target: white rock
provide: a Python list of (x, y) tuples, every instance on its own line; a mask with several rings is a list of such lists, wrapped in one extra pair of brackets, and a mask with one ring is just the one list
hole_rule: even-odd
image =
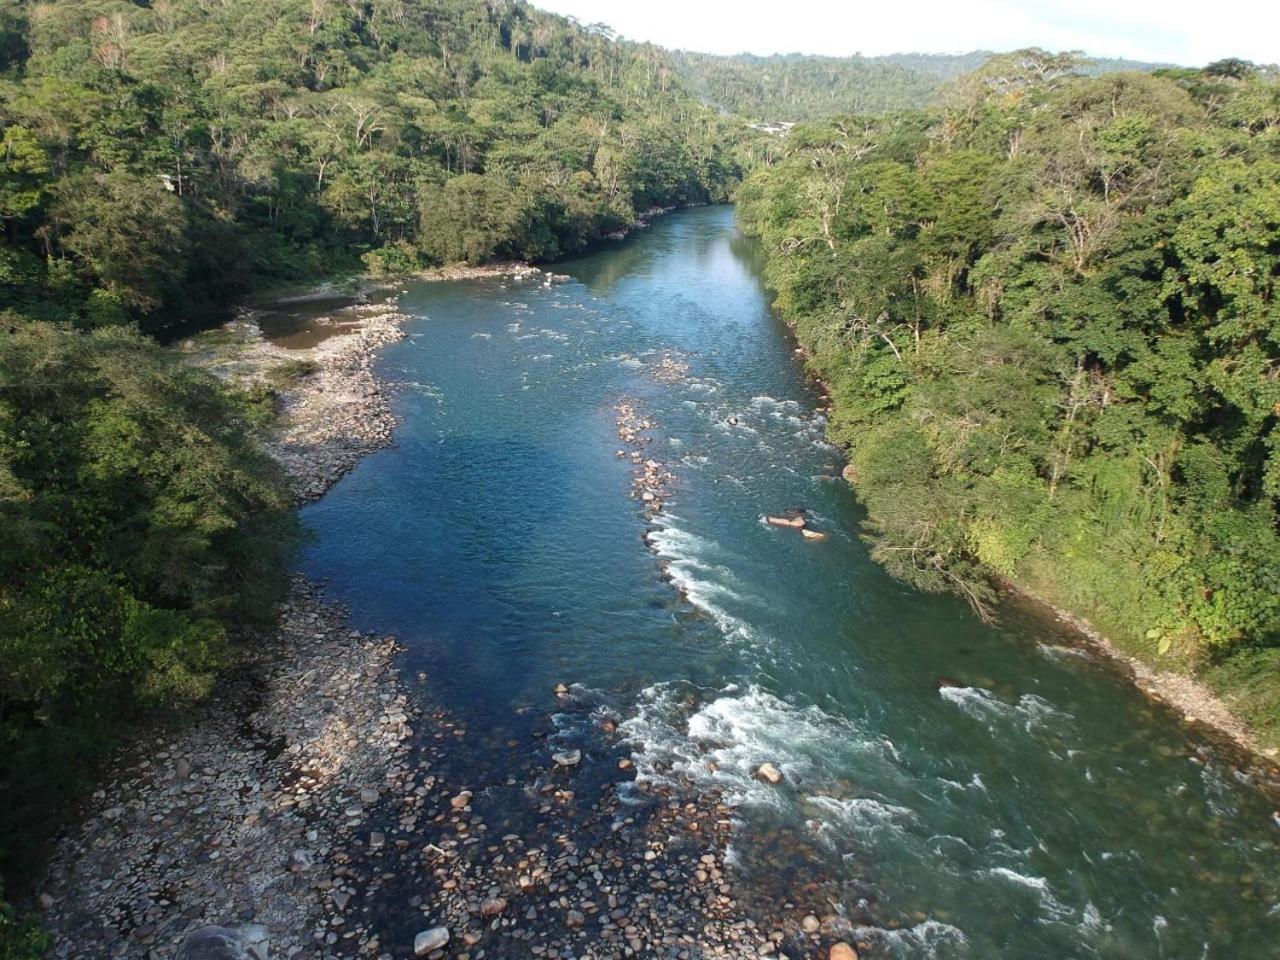
[(424, 956), (443, 947), (450, 941), (450, 930), (445, 927), (436, 927), (418, 933), (415, 938), (414, 945), (414, 956)]
[(553, 754), (553, 759), (556, 764), (560, 766), (567, 767), (577, 766), (581, 760), (581, 750), (574, 749)]

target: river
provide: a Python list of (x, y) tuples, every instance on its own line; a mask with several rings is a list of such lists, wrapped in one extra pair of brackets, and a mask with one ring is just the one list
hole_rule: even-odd
[[(864, 516), (823, 433), (822, 398), (806, 381), (785, 328), (770, 311), (754, 245), (735, 231), (731, 207), (675, 213), (629, 240), (554, 268), (571, 278), (560, 284), (493, 279), (412, 285), (401, 299), (409, 337), (384, 351), (377, 368), (393, 388), (400, 424), (394, 446), (372, 455), (303, 516), (314, 535), (304, 563), (364, 628), (393, 631), (406, 646), (405, 673), (426, 672), (437, 702), (474, 733), (457, 755), (477, 783), (501, 786), (520, 762), (574, 746), (584, 751), (580, 790), (675, 779), (720, 789), (736, 803), (734, 845), (739, 882), (767, 898), (811, 882), (852, 922), (870, 924), (858, 937), (897, 958), (1273, 958), (1280, 922), (1276, 816), (1265, 795), (1168, 712), (1149, 703), (1110, 666), (1082, 653), (1055, 624), (1025, 609), (1003, 609), (997, 626), (982, 624), (959, 599), (915, 593), (872, 563), (857, 533)], [(653, 519), (632, 494), (633, 467), (616, 432), (617, 405), (627, 401), (655, 423), (644, 455), (675, 475), (671, 498)], [(801, 506), (829, 539), (815, 542), (760, 518)], [(602, 712), (621, 718), (619, 741), (605, 747), (596, 733)], [(786, 779), (774, 787), (753, 776), (761, 762), (776, 763)], [(501, 824), (506, 806), (500, 788), (487, 793), (488, 819)], [(617, 771), (618, 751), (634, 757), (634, 772)]]

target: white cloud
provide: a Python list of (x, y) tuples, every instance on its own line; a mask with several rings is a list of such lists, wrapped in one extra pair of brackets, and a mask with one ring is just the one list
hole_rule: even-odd
[(606, 22), (628, 38), (653, 41), (665, 46), (719, 53), (752, 52), (756, 53), (799, 52), (839, 55), (903, 52), (960, 52), (975, 49), (1005, 50), (1034, 45), (1056, 50), (1081, 49), (1092, 54), (1198, 65), (1231, 55), (1266, 63), (1280, 61), (1280, 3), (1259, 0), (1103, 0), (977, 0), (908, 0), (904, 2), (811, 0), (534, 0), (535, 4), (588, 22)]

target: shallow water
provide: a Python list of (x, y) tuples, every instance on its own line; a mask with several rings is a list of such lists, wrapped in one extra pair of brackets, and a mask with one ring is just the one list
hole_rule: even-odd
[[(429, 672), (433, 696), (476, 735), (458, 748), (476, 783), (499, 782), (516, 763), (572, 745), (585, 749), (583, 784), (618, 778), (611, 755), (597, 743), (592, 711), (618, 714), (641, 779), (690, 778), (738, 802), (737, 857), (748, 889), (815, 883), (849, 918), (898, 928), (859, 934), (896, 957), (1273, 958), (1280, 929), (1279, 825), (1265, 796), (1164, 711), (1152, 707), (1109, 668), (1072, 649), (1055, 626), (1024, 610), (1004, 610), (999, 627), (983, 626), (958, 599), (918, 594), (884, 575), (855, 535), (862, 514), (824, 437), (819, 398), (806, 383), (759, 281), (755, 247), (736, 233), (729, 207), (670, 215), (634, 239), (556, 268), (573, 279), (560, 285), (492, 280), (414, 285), (402, 299), (410, 336), (379, 360), (402, 420), (395, 446), (370, 457), (304, 516), (316, 535), (305, 567), (351, 607), (358, 626), (395, 632), (408, 647), (406, 670)], [(654, 524), (630, 495), (631, 464), (616, 457), (615, 404), (627, 398), (658, 424), (647, 452), (677, 475), (675, 495)], [(760, 515), (803, 505), (831, 539), (817, 543), (762, 523)], [(689, 365), (686, 379), (659, 383), (650, 372), (665, 352)], [(545, 722), (557, 682), (573, 684), (572, 706)], [(761, 762), (776, 762), (787, 780), (774, 788), (751, 777)], [(552, 735), (529, 738), (541, 723)]]
[(312, 348), (333, 337), (351, 332), (359, 327), (360, 319), (358, 314), (362, 299), (352, 295), (331, 295), (269, 301), (254, 310), (255, 318), (265, 338), (274, 345), (288, 349), (302, 350)]

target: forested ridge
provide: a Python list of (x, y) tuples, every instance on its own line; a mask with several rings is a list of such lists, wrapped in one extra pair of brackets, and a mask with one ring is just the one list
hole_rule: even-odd
[[(236, 662), (237, 637), (265, 623), (299, 538), (290, 495), (259, 441), (274, 407), (270, 386), (243, 392), (194, 369), (147, 336), (226, 308), (251, 289), (366, 270), (376, 275), (459, 261), (554, 258), (628, 227), (649, 209), (727, 199), (750, 149), (743, 124), (704, 106), (683, 89), (662, 49), (614, 41), (609, 34), (506, 0), (157, 0), (153, 3), (0, 0), (0, 590), (0, 875), (30, 869), (58, 806), (82, 784), (88, 765), (142, 712), (180, 708), (206, 695), (219, 672)], [(0, 913), (0, 953), (25, 936)]]
[[(962, 54), (896, 54), (872, 57), (837, 57), (796, 54), (761, 56), (746, 54), (723, 56), (682, 51), (672, 54), (676, 70), (692, 91), (718, 108), (757, 122), (793, 122), (819, 119), (836, 114), (868, 114), (928, 107), (946, 84), (983, 66), (995, 54), (987, 50)], [(1154, 69), (1160, 65), (1114, 59), (1092, 58), (1078, 62), (1077, 70), (1087, 74)]]
[(1033, 51), (996, 59), (945, 91), (935, 111), (834, 119), (792, 131), (783, 161), (758, 171), (738, 194), (741, 222), (767, 246), (767, 280), (835, 399), (830, 432), (848, 451), (858, 493), (869, 509), (872, 552), (892, 571), (927, 589), (958, 591), (987, 613), (996, 579), (1006, 580), (1088, 619), (1126, 649), (1158, 664), (1198, 671), (1274, 744), (1280, 736), (1276, 677), (1280, 662), (1280, 306), (1280, 81), (1275, 72), (1228, 60), (1204, 69), (1080, 77), (1070, 59)]

